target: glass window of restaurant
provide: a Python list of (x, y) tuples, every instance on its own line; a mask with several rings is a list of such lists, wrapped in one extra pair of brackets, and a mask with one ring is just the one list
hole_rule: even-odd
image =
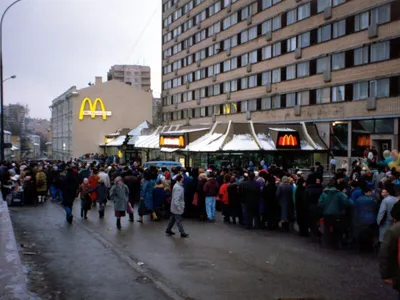
[(373, 120), (364, 120), (352, 121), (352, 157), (364, 157), (364, 151), (369, 149), (372, 145), (371, 144), (371, 134), (394, 134), (394, 119), (379, 119)]
[(340, 156), (347, 157), (348, 153), (348, 123), (346, 122), (333, 122), (330, 126), (330, 145), (331, 151), (334, 156)]

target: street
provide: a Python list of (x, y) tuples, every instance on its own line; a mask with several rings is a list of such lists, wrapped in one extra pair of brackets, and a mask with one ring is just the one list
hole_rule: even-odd
[(113, 206), (108, 203), (105, 219), (98, 219), (97, 208), (89, 211), (88, 220), (81, 220), (79, 203), (74, 206), (74, 222), (71, 226), (65, 222), (63, 210), (56, 204), (48, 202), (36, 207), (11, 208), (11, 213), (18, 243), (23, 245), (20, 254), (28, 273), (30, 290), (40, 299), (115, 299), (125, 297), (132, 299), (292, 299), (320, 299), (331, 300), (344, 299), (381, 300), (396, 299), (396, 293), (388, 286), (383, 286), (379, 277), (377, 259), (375, 255), (362, 255), (348, 250), (334, 251), (324, 249), (306, 239), (280, 232), (248, 231), (233, 225), (224, 224), (219, 220), (215, 223), (202, 223), (195, 220), (184, 220), (184, 227), (191, 236), (187, 239), (181, 239), (178, 234), (174, 237), (165, 237), (166, 221), (150, 222), (149, 217), (145, 217), (145, 223), (129, 223), (127, 218), (123, 218), (121, 231), (116, 230)]

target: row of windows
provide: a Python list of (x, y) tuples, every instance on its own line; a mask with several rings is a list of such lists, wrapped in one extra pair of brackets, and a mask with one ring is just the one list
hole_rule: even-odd
[[(185, 49), (206, 39), (214, 34), (227, 29), (232, 26), (242, 21), (247, 19), (248, 16), (258, 13), (260, 11), (259, 6), (260, 7), (259, 2), (255, 2), (249, 6), (244, 8), (221, 20), (211, 25), (207, 28), (187, 38), (183, 41), (163, 51), (164, 59), (176, 54)], [(345, 0), (338, 0), (331, 3), (324, 0), (312, 0), (311, 2), (301, 5), (295, 9), (288, 11), (284, 14), (280, 14), (271, 19), (275, 22), (270, 30), (276, 30), (302, 20), (311, 16), (318, 14), (321, 7), (325, 8), (327, 4), (336, 6), (345, 2)], [(196, 19), (192, 19), (163, 36), (163, 42), (165, 43), (196, 25)], [(272, 5), (281, 2), (277, 0), (277, 1), (267, 3)], [(266, 30), (268, 24), (266, 22), (264, 26)], [(262, 5), (261, 3), (261, 8), (264, 9)], [(204, 20), (206, 17), (205, 13)]]
[[(163, 75), (167, 74), (196, 62), (220, 53), (222, 48), (225, 50), (247, 42), (251, 40), (255, 39), (269, 31), (280, 27), (280, 15), (253, 27), (223, 41), (215, 44), (183, 58), (163, 67)], [(285, 41), (279, 42), (272, 46), (276, 48), (285, 48), (280, 52), (284, 53), (293, 51), (297, 48), (304, 48), (319, 43), (321, 43), (347, 35), (367, 28), (361, 27), (362, 29), (357, 25), (357, 18), (360, 14), (338, 21), (334, 22), (290, 38)], [(390, 4), (372, 9), (368, 13), (378, 16), (373, 21), (382, 24), (391, 21), (391, 11)]]
[[(163, 21), (164, 26), (171, 24), (171, 23), (190, 11), (194, 8), (198, 6), (206, 0), (192, 0), (188, 2), (188, 3), (181, 7), (177, 9), (166, 18)], [(163, 12), (167, 11), (169, 9), (175, 5), (179, 0), (169, 0), (169, 1), (163, 4)]]
[(347, 101), (357, 101), (372, 97), (381, 98), (398, 96), (400, 91), (399, 89), (400, 77), (392, 77), (378, 80), (374, 80), (330, 87), (315, 89), (307, 91), (294, 92), (285, 94), (269, 96), (262, 98), (241, 101), (182, 110), (172, 112), (168, 113), (164, 113), (163, 117), (166, 122), (168, 117), (172, 120), (177, 120), (189, 118), (195, 118), (216, 115), (222, 115), (239, 113), (243, 113), (249, 111), (257, 111), (287, 108), (298, 106), (304, 106)]
[[(361, 65), (368, 63), (373, 63), (390, 59), (395, 59), (400, 57), (400, 38), (392, 40), (369, 45), (359, 48), (320, 57), (307, 61), (301, 62), (283, 67), (244, 77), (239, 79), (235, 79), (189, 91), (168, 96), (164, 98), (164, 106), (218, 95), (229, 92), (234, 92), (260, 86), (265, 86), (268, 84), (277, 83), (319, 74), (329, 70), (334, 71)], [(184, 80), (192, 81), (194, 79), (206, 77), (221, 72), (220, 68), (216, 68), (219, 64), (212, 67), (196, 71), (194, 76), (184, 77)], [(181, 82), (172, 81), (173, 85)], [(229, 68), (235, 67), (230, 63)], [(362, 58), (360, 59), (360, 52), (362, 52)], [(363, 58), (367, 56), (367, 60)]]

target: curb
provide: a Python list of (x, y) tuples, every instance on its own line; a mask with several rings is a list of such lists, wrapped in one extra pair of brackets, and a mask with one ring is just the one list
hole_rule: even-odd
[[(141, 275), (146, 277), (155, 284), (155, 286), (164, 292), (167, 296), (173, 300), (184, 300), (188, 298), (178, 293), (156, 278), (148, 271), (139, 266), (131, 257), (120, 250), (116, 247), (110, 242), (98, 233), (91, 229), (87, 226), (79, 222), (74, 218), (73, 223), (82, 228), (89, 233), (95, 237), (102, 245), (111, 250), (121, 259), (126, 263), (135, 271)], [(65, 211), (61, 206), (57, 205), (61, 210), (65, 213)]]
[(10, 299), (31, 299), (27, 285), (27, 280), (19, 254), (19, 251), (17, 245), (8, 207), (7, 202), (3, 200), (0, 193), (0, 267), (1, 271), (0, 276), (0, 286), (4, 287), (0, 292), (0, 298), (5, 300)]

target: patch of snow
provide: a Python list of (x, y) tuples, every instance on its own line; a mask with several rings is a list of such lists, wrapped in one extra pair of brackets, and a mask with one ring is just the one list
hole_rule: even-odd
[[(217, 142), (221, 138), (222, 134), (218, 133), (215, 133), (211, 135), (206, 135), (191, 143), (186, 147), (186, 150), (196, 152), (207, 152), (218, 151), (220, 146), (221, 146), (222, 142), (220, 142), (216, 144), (214, 143)], [(216, 146), (217, 148), (216, 150), (215, 150)]]
[(275, 131), (288, 132), (292, 132), (297, 131), (290, 128), (269, 128), (269, 130)]
[(157, 135), (140, 136), (139, 135), (135, 145), (135, 148), (142, 148), (155, 149), (159, 149), (159, 134), (155, 134)]
[(233, 135), (233, 136), (232, 140), (227, 143), (223, 148), (224, 151), (256, 151), (260, 150), (256, 143), (250, 134), (240, 134), (238, 135)]
[(275, 144), (269, 135), (268, 135), (264, 133), (258, 133), (257, 136), (259, 140), (260, 144), (264, 151), (265, 150), (276, 150), (276, 148)]
[(131, 130), (128, 134), (130, 136), (140, 136), (143, 129), (148, 129), (149, 127), (149, 125), (147, 121), (145, 121), (139, 125), (135, 128)]
[(170, 134), (180, 134), (185, 133), (196, 132), (208, 130), (211, 128), (197, 128), (195, 129), (185, 129), (173, 131), (168, 131), (163, 133)]
[(105, 145), (105, 146), (112, 147), (117, 147), (122, 146), (126, 138), (126, 136), (119, 136), (117, 137)]
[(301, 150), (315, 150), (307, 141), (303, 140), (300, 141)]

